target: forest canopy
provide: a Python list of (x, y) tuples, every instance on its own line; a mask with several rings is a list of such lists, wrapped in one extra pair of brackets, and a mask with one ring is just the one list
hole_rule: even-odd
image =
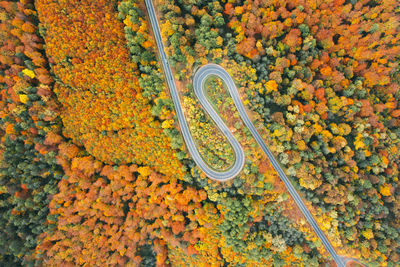
[[(288, 193), (285, 186), (241, 119), (223, 81), (215, 77), (209, 78), (204, 89), (210, 102), (243, 148), (246, 158), (243, 170), (235, 178), (225, 182), (218, 182), (208, 178), (194, 162), (184, 142), (162, 66), (144, 0), (69, 0), (2, 0), (0, 7), (0, 266), (289, 266), (334, 266), (332, 259)], [(372, 266), (396, 266), (400, 260), (400, 191), (399, 187), (400, 139), (400, 7), (399, 1), (343, 0), (268, 0), (228, 1), (154, 0), (162, 37), (189, 128), (202, 157), (215, 170), (226, 170), (236, 161), (232, 148), (195, 96), (192, 81), (196, 70), (208, 63), (218, 64), (227, 70), (235, 83), (247, 113), (338, 254)]]

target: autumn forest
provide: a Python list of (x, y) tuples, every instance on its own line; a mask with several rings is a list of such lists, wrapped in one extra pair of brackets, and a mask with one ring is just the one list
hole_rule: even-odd
[[(336, 266), (335, 262), (289, 193), (279, 176), (243, 121), (224, 81), (217, 76), (208, 77), (204, 85), (205, 96), (244, 150), (245, 160), (242, 171), (232, 179), (223, 182), (210, 179), (196, 164), (188, 150), (165, 77), (151, 24), (144, 0), (0, 0), (0, 266)], [(347, 266), (400, 266), (400, 3), (395, 0), (173, 0), (153, 0), (163, 42), (187, 123), (200, 155), (210, 168), (217, 171), (229, 170), (237, 158), (231, 145), (195, 95), (193, 88), (193, 76), (201, 66), (212, 63), (222, 66), (233, 79), (248, 115), (338, 255), (348, 260)]]

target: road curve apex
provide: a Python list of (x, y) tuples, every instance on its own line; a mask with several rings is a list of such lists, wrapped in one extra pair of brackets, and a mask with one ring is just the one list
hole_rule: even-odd
[(245, 157), (243, 149), (231, 132), (209, 102), (204, 91), (204, 82), (209, 76), (214, 75), (219, 77), (230, 87), (229, 91), (237, 90), (233, 83), (234, 88), (230, 88), (233, 86), (230, 82), (231, 78), (227, 72), (220, 66), (216, 64), (207, 64), (198, 69), (194, 75), (193, 82), (194, 91), (201, 104), (231, 145), (235, 154), (235, 161), (231, 168), (225, 171), (215, 171), (211, 169), (206, 165), (201, 163), (202, 159), (200, 158), (193, 158), (198, 165), (208, 177), (215, 180), (224, 181), (231, 179), (237, 176), (243, 168), (245, 161)]

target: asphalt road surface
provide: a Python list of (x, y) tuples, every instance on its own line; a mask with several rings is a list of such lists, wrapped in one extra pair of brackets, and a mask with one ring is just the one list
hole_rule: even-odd
[(236, 86), (230, 75), (221, 66), (214, 64), (208, 64), (202, 67), (196, 72), (193, 82), (195, 93), (202, 105), (229, 141), (234, 149), (236, 160), (232, 167), (228, 171), (220, 172), (212, 169), (204, 162), (197, 149), (186, 122), (173, 76), (166, 56), (158, 23), (153, 4), (151, 0), (145, 0), (149, 16), (162, 62), (167, 82), (175, 108), (182, 134), (188, 149), (193, 159), (206, 175), (212, 179), (220, 181), (228, 180), (238, 175), (243, 167), (245, 158), (243, 150), (240, 145), (226, 126), (208, 101), (204, 94), (203, 87), (206, 78), (211, 75), (215, 75), (223, 79), (226, 84), (230, 94), (242, 119), (263, 151), (267, 156), (296, 203), (319, 238), (338, 266), (342, 267), (346, 266), (342, 259), (335, 251), (333, 247), (320, 228), (304, 204), (301, 198), (274, 157), (251, 121), (246, 112), (237, 90)]

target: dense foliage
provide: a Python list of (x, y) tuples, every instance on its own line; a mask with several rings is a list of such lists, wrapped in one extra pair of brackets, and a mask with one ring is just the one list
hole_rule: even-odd
[[(0, 1), (0, 265), (75, 266), (79, 265), (100, 266), (314, 266), (330, 264), (329, 256), (295, 204), (241, 119), (222, 81), (213, 77), (207, 81), (205, 89), (210, 101), (244, 149), (246, 156), (245, 167), (238, 177), (222, 184), (206, 178), (187, 153), (160, 65), (143, 0), (72, 0)], [(213, 169), (227, 169), (234, 161), (231, 147), (201, 107), (193, 92), (191, 76), (202, 64), (219, 63), (234, 78), (250, 117), (304, 198), (306, 204), (340, 255), (360, 258), (372, 266), (395, 266), (399, 261), (400, 227), (398, 174), (400, 139), (399, 73), (400, 37), (400, 4), (393, 0), (329, 1), (298, 0), (292, 1), (225, 1), (157, 0), (156, 6), (163, 38), (189, 125), (202, 155)]]
[(187, 113), (186, 117), (188, 121), (189, 128), (198, 148), (200, 155), (204, 158), (206, 163), (214, 169), (219, 170), (225, 170), (233, 165), (235, 158), (233, 149), (226, 138), (218, 129), (214, 124), (210, 117), (205, 114), (201, 109), (197, 100), (196, 102), (194, 94), (191, 96), (185, 96), (183, 99), (183, 106)]
[(276, 90), (267, 85), (264, 90), (248, 92), (255, 109), (264, 119), (264, 124), (271, 130), (271, 136), (276, 138), (276, 144), (284, 149), (278, 154), (281, 162), (285, 164), (293, 177), (300, 185), (307, 198), (325, 211), (334, 211), (343, 242), (360, 249), (363, 257), (373, 262), (397, 262), (400, 237), (399, 228), (398, 181), (399, 117), (400, 113), (399, 98), (399, 31), (400, 23), (399, 4), (395, 1), (349, 1), (336, 1), (316, 3), (311, 1), (278, 2), (266, 6), (262, 1), (242, 5), (238, 3), (226, 4), (224, 12), (229, 16), (228, 27), (233, 30), (237, 45), (237, 60), (251, 59), (250, 63), (257, 71), (259, 83), (272, 82), (277, 84)]
[(88, 152), (104, 162), (120, 164), (127, 163), (149, 164), (156, 167), (163, 173), (171, 176), (180, 174), (175, 171), (180, 165), (170, 150), (168, 138), (163, 134), (160, 124), (152, 115), (147, 94), (143, 95), (138, 79), (139, 72), (137, 63), (130, 61), (129, 52), (126, 48), (122, 23), (117, 20), (114, 3), (105, 4), (99, 1), (86, 3), (72, 1), (68, 3), (53, 1), (37, 1), (38, 13), (45, 33), (44, 38), (46, 42), (46, 52), (52, 65), (52, 70), (58, 82), (54, 89), (63, 108), (61, 116), (64, 124), (63, 133), (77, 143), (83, 145)]
[(51, 91), (52, 79), (49, 75), (47, 61), (43, 54), (43, 41), (35, 34), (37, 30), (37, 17), (32, 4), (27, 1), (17, 3), (4, 1), (0, 3), (0, 95), (0, 134), (1, 138), (0, 155), (0, 266), (12, 266), (22, 264), (26, 265), (35, 263), (32, 254), (37, 244), (37, 236), (53, 227), (46, 223), (46, 218), (50, 219), (48, 207), (51, 195), (57, 192), (57, 183), (63, 175), (61, 167), (57, 164), (54, 143), (60, 130), (57, 109), (58, 105)]
[[(385, 1), (381, 3), (366, 1), (351, 2), (337, 1), (326, 2), (300, 1), (289, 3), (285, 1), (248, 1), (244, 3), (232, 1), (223, 5), (218, 2), (165, 1), (165, 5), (161, 7), (165, 14), (164, 35), (169, 37), (169, 52), (179, 72), (189, 74), (180, 78), (190, 80), (190, 71), (197, 64), (203, 64), (210, 60), (221, 64), (222, 54), (239, 64), (244, 63), (255, 72), (255, 78), (246, 84), (245, 94), (250, 102), (249, 108), (257, 112), (262, 119), (272, 143), (272, 149), (307, 198), (318, 207), (317, 214), (327, 214), (332, 227), (336, 226), (341, 235), (340, 243), (359, 249), (362, 256), (372, 262), (398, 262), (397, 248), (399, 243), (398, 198), (396, 191), (398, 183), (399, 114), (398, 97), (399, 70), (398, 57), (399, 5), (394, 1)], [(237, 83), (242, 83), (241, 77), (233, 75)], [(195, 48), (195, 55), (188, 52), (191, 48)]]
[[(84, 263), (101, 266), (105, 264), (136, 265), (144, 258), (142, 249), (147, 243), (157, 255), (156, 264), (173, 263), (168, 256), (176, 250), (182, 251), (196, 261), (216, 264), (214, 258), (208, 258), (209, 253), (214, 253), (214, 240), (221, 242), (219, 246), (234, 249), (218, 252), (220, 258), (233, 263), (244, 262), (248, 257), (249, 249), (244, 246), (236, 249), (234, 242), (221, 237), (233, 235), (232, 229), (223, 227), (225, 213), (232, 213), (242, 202), (247, 203), (240, 220), (247, 223), (241, 230), (241, 235), (249, 235), (251, 225), (260, 220), (267, 203), (283, 201), (278, 192), (272, 193), (272, 183), (249, 180), (247, 188), (240, 189), (241, 182), (236, 182), (236, 189), (232, 191), (227, 185), (222, 193), (221, 186), (215, 183), (204, 191), (188, 183), (209, 185), (208, 179), (201, 175), (183, 150), (183, 144), (176, 130), (172, 126), (175, 122), (171, 104), (165, 92), (152, 91), (146, 80), (156, 81), (162, 77), (156, 64), (150, 60), (154, 57), (153, 41), (149, 39), (141, 8), (134, 0), (120, 3), (118, 17), (125, 25), (118, 21), (114, 3), (108, 1), (69, 3), (41, 0), (37, 6), (49, 57), (56, 80), (55, 91), (62, 106), (61, 117), (65, 125), (64, 134), (84, 145), (85, 149), (65, 141), (58, 143), (57, 159), (65, 173), (65, 179), (58, 183), (59, 190), (49, 205), (51, 215), (57, 216), (55, 231), (43, 234), (37, 250), (37, 256), (43, 255), (46, 263), (51, 265)], [(88, 136), (77, 131), (96, 132), (95, 126), (98, 120), (108, 117), (118, 119), (110, 112), (113, 105), (133, 113), (132, 117), (123, 117), (133, 121), (138, 115), (143, 119), (135, 122), (135, 128), (115, 130), (114, 138), (123, 138), (126, 131), (141, 145), (135, 148), (121, 146), (118, 140), (113, 147), (101, 139), (110, 137), (108, 131), (100, 139), (94, 139), (88, 144)], [(227, 202), (227, 193), (236, 191), (247, 192), (258, 191), (258, 199), (249, 195), (245, 200), (232, 195), (236, 202)], [(292, 223), (294, 232), (303, 227), (306, 238), (298, 244), (310, 247), (315, 238), (307, 227)], [(294, 257), (294, 261), (324, 260), (316, 250), (308, 250), (309, 257), (302, 252)], [(115, 155), (128, 155), (125, 149), (136, 149), (140, 155), (135, 155), (135, 164), (129, 164), (129, 157), (124, 159), (125, 164), (115, 159)], [(283, 246), (277, 255), (264, 261), (280, 261), (289, 256), (292, 246)], [(118, 149), (117, 153), (99, 154), (90, 148), (95, 145), (100, 149)], [(148, 52), (149, 61), (137, 61), (137, 49)], [(100, 18), (102, 25), (113, 25), (112, 32), (92, 23)], [(110, 101), (106, 106), (93, 100), (95, 96)], [(269, 248), (254, 247), (249, 250), (254, 254)], [(130, 108), (120, 101), (129, 94)], [(118, 98), (106, 98), (106, 95), (113, 95), (112, 91), (119, 91)], [(254, 177), (259, 169), (255, 166), (252, 173), (248, 172), (248, 177)], [(120, 75), (127, 75), (124, 80), (115, 76), (116, 69)], [(268, 234), (266, 229), (260, 229), (258, 234)], [(122, 45), (126, 40), (131, 53)], [(82, 47), (87, 47), (86, 51), (74, 53)], [(108, 122), (101, 127), (112, 127)], [(88, 73), (92, 75), (90, 80), (86, 77)], [(198, 179), (193, 182), (191, 174)], [(81, 31), (82, 22), (86, 31)], [(87, 69), (97, 69), (99, 73)], [(111, 124), (119, 126), (119, 121)], [(83, 93), (87, 98), (80, 98)], [(269, 189), (264, 192), (264, 185)], [(114, 41), (106, 42), (110, 38)]]

